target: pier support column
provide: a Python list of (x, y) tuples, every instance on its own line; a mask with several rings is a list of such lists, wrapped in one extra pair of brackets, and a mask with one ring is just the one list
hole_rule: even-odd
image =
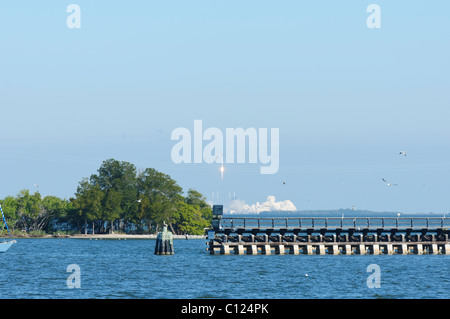
[(292, 245), (290, 248), (290, 254), (297, 255), (299, 254), (299, 246), (297, 245)]
[(408, 251), (407, 244), (401, 244), (401, 246), (400, 250), (403, 255), (409, 254), (408, 253)]
[(285, 254), (285, 246), (283, 245), (279, 245), (275, 247), (275, 253), (279, 255), (281, 255)]
[(230, 253), (230, 249), (229, 245), (222, 245), (220, 249), (220, 253), (224, 255), (229, 255)]
[(243, 255), (244, 253), (244, 246), (242, 245), (239, 245), (235, 246), (235, 251), (234, 249), (235, 254), (239, 255)]
[(319, 244), (316, 249), (316, 253), (321, 255), (325, 255), (325, 245)]
[(365, 255), (366, 253), (366, 248), (364, 244), (359, 244), (358, 247), (358, 253), (361, 255)]
[(351, 255), (352, 253), (352, 249), (351, 245), (345, 245), (344, 250), (346, 255)]
[(416, 244), (415, 247), (415, 253), (419, 255), (422, 255), (423, 253), (423, 245), (421, 244)]
[(392, 255), (394, 253), (393, 249), (393, 245), (392, 244), (388, 244), (386, 245), (387, 253), (388, 255)]
[(374, 244), (373, 246), (372, 244), (372, 251), (373, 255), (379, 255), (380, 253), (380, 248), (378, 244)]
[(446, 255), (449, 255), (450, 253), (450, 244), (446, 244), (442, 247), (444, 248), (443, 250)]
[(219, 248), (215, 248), (211, 245), (208, 250), (209, 250), (210, 254), (212, 255), (220, 253), (220, 249)]
[(263, 245), (262, 248), (262, 254), (267, 255), (271, 255), (271, 246), (269, 245)]
[(256, 245), (251, 245), (247, 246), (247, 254), (250, 255), (257, 255), (258, 252), (257, 247)]
[(430, 253), (433, 254), (437, 254), (439, 253), (438, 249), (438, 245), (436, 244), (431, 244), (431, 248)]
[(312, 245), (307, 245), (305, 246), (305, 250), (304, 252), (309, 255), (312, 255), (313, 253), (312, 249)]
[(331, 253), (334, 255), (339, 255), (340, 253), (339, 246), (337, 244), (333, 244), (331, 247)]

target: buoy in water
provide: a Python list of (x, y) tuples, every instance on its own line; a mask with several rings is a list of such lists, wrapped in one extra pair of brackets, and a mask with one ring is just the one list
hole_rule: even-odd
[(167, 230), (167, 226), (164, 222), (163, 231), (158, 233), (156, 241), (155, 250), (154, 254), (161, 255), (170, 255), (174, 254), (173, 241), (173, 233)]

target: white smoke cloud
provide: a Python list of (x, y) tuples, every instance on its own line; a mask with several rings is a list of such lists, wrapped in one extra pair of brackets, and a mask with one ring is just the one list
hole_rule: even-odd
[(234, 211), (236, 213), (251, 213), (255, 214), (259, 213), (263, 211), (296, 211), (297, 209), (293, 203), (289, 200), (281, 201), (276, 201), (275, 196), (269, 195), (264, 203), (257, 202), (254, 204), (249, 205), (244, 202), (246, 201), (240, 200), (232, 200), (228, 206), (228, 212)]

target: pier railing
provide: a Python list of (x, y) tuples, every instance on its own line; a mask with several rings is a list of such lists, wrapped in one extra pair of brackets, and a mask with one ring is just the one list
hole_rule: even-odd
[(397, 228), (414, 229), (425, 229), (450, 228), (450, 218), (428, 217), (356, 217), (301, 217), (295, 218), (291, 217), (283, 218), (279, 217), (273, 218), (241, 217), (223, 217), (220, 222), (220, 229), (288, 229), (323, 229), (356, 228), (387, 229)]

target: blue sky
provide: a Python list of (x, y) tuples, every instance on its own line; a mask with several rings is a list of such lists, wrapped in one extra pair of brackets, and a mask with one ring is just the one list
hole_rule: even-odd
[[(128, 2), (96, 1), (19, 1), (3, 3), (0, 7), (0, 178), (0, 197), (17, 194), (21, 189), (39, 190), (43, 195), (73, 196), (79, 180), (96, 172), (104, 159), (112, 158), (131, 162), (139, 168), (153, 167), (171, 176), (185, 189), (195, 188), (212, 200), (212, 192), (220, 192), (219, 202), (226, 204), (230, 192), (249, 204), (265, 200), (268, 195), (293, 202), (298, 209), (334, 209), (352, 207), (380, 211), (448, 213), (449, 209), (448, 195), (450, 176), (450, 60), (450, 4), (446, 1), (317, 1), (311, 2), (289, 1), (136, 1)], [(228, 164), (222, 181), (218, 165), (194, 164), (174, 164), (170, 156), (174, 141), (170, 140), (171, 131), (178, 127), (192, 128), (195, 119), (202, 119), (204, 128), (280, 128), (280, 170), (274, 175), (259, 175), (259, 164)], [(366, 25), (367, 7), (372, 2), (381, 7), (381, 29), (369, 29)], [(72, 2), (81, 7), (81, 29), (68, 29), (66, 8)], [(380, 178), (399, 183), (399, 187), (387, 187)], [(407, 157), (399, 156), (399, 150), (407, 150)]]

